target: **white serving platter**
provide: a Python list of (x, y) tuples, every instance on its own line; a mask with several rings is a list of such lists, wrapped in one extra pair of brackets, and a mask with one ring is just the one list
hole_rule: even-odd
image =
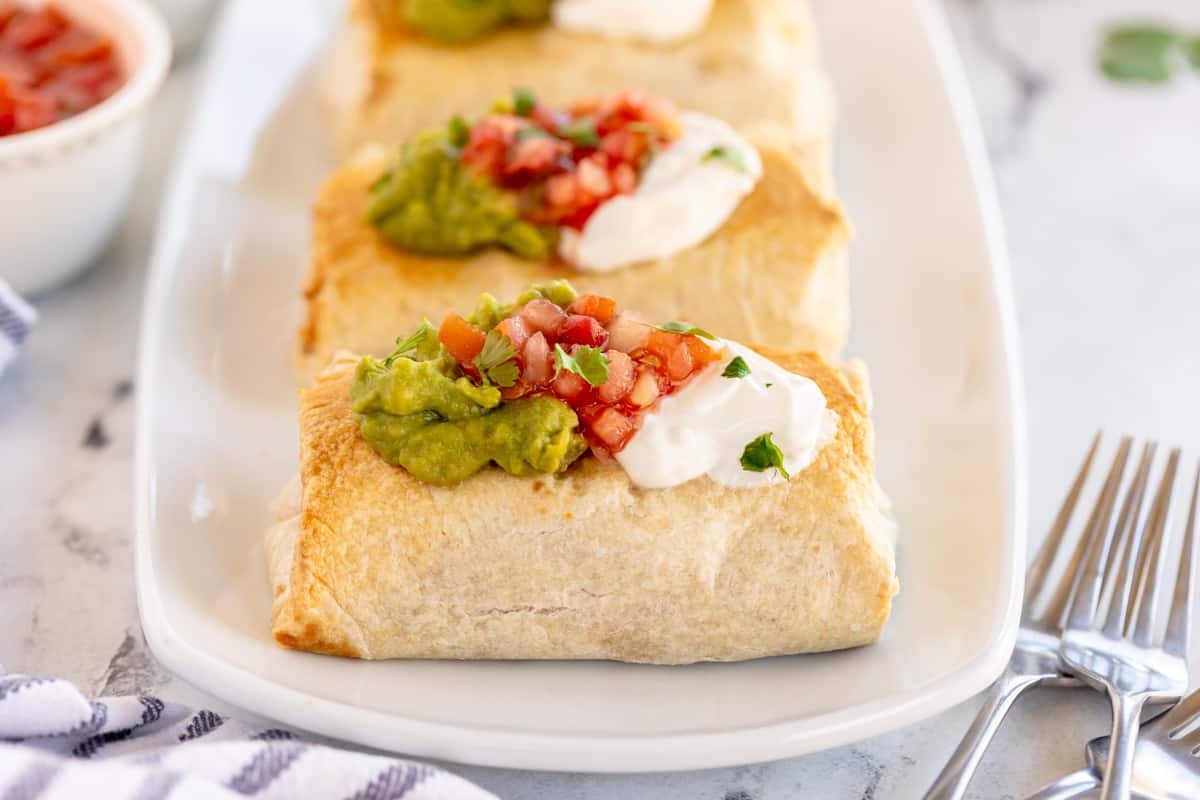
[(281, 650), (269, 638), (270, 592), (261, 548), (268, 503), (296, 466), (295, 394), (289, 353), (307, 247), (307, 212), (317, 184), (330, 166), (313, 100), (313, 60), (338, 21), (337, 4), (320, 0), (232, 0), (222, 17), (193, 125), (169, 189), (146, 296), (141, 358), (137, 464), (137, 581), (143, 627), (155, 656), (184, 679), (235, 704), (304, 729), (388, 750), (486, 765), (557, 770), (632, 771), (703, 768), (787, 757), (865, 738), (927, 717), (982, 690), (1001, 670), (1014, 641), (1025, 543), (1024, 433), (1012, 305), (999, 225), (979, 132), (945, 24), (934, 4), (919, 1), (821, 0), (815, 6), (840, 105), (839, 187), (858, 229), (852, 253), (855, 319), (851, 349), (873, 368), (880, 476), (902, 525), (898, 559), (902, 587), (889, 628), (878, 645), (842, 653), (672, 668), (589, 662), (359, 662)]

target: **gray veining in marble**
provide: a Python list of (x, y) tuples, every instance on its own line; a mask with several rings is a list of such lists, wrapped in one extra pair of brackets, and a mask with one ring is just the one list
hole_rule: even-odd
[[(1166, 89), (1126, 89), (1099, 78), (1093, 60), (1100, 28), (1113, 20), (1159, 18), (1200, 29), (1200, 5), (1191, 0), (945, 0), (987, 135), (1007, 229), (1026, 372), (1033, 537), (1050, 516), (1082, 446), (1097, 426), (1161, 437), (1200, 452), (1200, 156), (1200, 79), (1191, 76)], [(132, 382), (142, 281), (161, 188), (198, 76), (193, 65), (176, 70), (156, 108), (136, 202), (115, 243), (86, 276), (36, 301), (43, 318), (22, 359), (0, 381), (0, 663), (13, 670), (61, 675), (97, 693), (146, 692), (235, 712), (165, 673), (148, 653), (139, 631), (131, 574), (132, 438), (137, 389)], [(976, 710), (975, 699), (920, 724), (861, 743), (783, 762), (691, 773), (625, 776), (572, 775), (451, 767), (506, 798), (775, 800), (800, 797), (864, 800), (918, 797), (934, 776)], [(1107, 725), (1103, 699), (1083, 691), (1042, 695), (1018, 708), (982, 767), (972, 798), (1016, 798), (1077, 765), (1082, 743)]]

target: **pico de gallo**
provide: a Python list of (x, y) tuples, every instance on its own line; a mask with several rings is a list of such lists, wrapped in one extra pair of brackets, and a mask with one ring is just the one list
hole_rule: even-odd
[(473, 125), (456, 116), (444, 130), (430, 132), (403, 147), (395, 164), (372, 186), (368, 218), (390, 242), (406, 250), (437, 255), (461, 255), (484, 246), (501, 245), (525, 257), (540, 258), (550, 253), (560, 228), (581, 230), (595, 210), (615, 196), (633, 193), (651, 157), (677, 140), (681, 130), (678, 112), (668, 101), (633, 90), (559, 109), (541, 102), (528, 92), (519, 91)]
[(531, 289), (508, 306), (485, 294), (470, 318), (449, 311), (436, 329), (429, 323), (400, 342), (389, 359), (363, 358), (350, 395), (364, 437), (390, 462), (401, 464), (423, 480), (435, 483), (457, 482), (493, 461), (514, 474), (561, 471), (588, 449), (603, 460), (621, 451), (635, 434), (645, 414), (721, 356), (708, 333), (678, 321), (654, 326), (619, 311), (612, 297), (578, 293), (564, 280)]
[(45, 127), (88, 110), (114, 94), (125, 81), (124, 70), (112, 39), (78, 22), (54, 5), (32, 8), (0, 0), (0, 136), (21, 133)]

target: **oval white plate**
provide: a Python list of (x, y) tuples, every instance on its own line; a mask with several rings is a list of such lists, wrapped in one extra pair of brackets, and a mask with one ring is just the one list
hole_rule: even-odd
[(280, 650), (269, 639), (270, 594), (260, 545), (270, 499), (296, 467), (295, 399), (289, 357), (312, 193), (328, 166), (307, 66), (337, 21), (332, 4), (318, 0), (238, 0), (224, 14), (194, 126), (170, 188), (147, 293), (139, 383), (137, 577), (143, 626), (153, 653), (181, 677), (233, 703), (306, 729), (390, 750), (488, 765), (563, 770), (626, 771), (700, 768), (786, 757), (867, 737), (930, 715), (981, 690), (1002, 669), (1015, 634), (1024, 548), (1023, 425), (1008, 279), (980, 139), (942, 20), (923, 2), (823, 1), (816, 7), (841, 106), (840, 187), (859, 231), (853, 250), (855, 324), (852, 351), (867, 358), (874, 373), (880, 478), (894, 497), (902, 529), (898, 560), (903, 589), (882, 642), (847, 653), (666, 669), (605, 663), (358, 662)]

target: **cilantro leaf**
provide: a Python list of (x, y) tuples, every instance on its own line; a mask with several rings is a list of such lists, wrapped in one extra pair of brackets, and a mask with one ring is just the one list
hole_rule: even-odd
[(1108, 77), (1116, 81), (1148, 83), (1165, 83), (1172, 78), (1178, 57), (1179, 36), (1175, 31), (1162, 27), (1131, 25), (1108, 30), (1100, 55), (1100, 67)]
[(758, 472), (763, 472), (769, 469), (777, 469), (786, 480), (791, 478), (784, 466), (784, 459), (782, 451), (772, 442), (772, 433), (765, 433), (756, 438), (746, 445), (740, 461), (744, 470)]
[(463, 147), (468, 143), (470, 136), (470, 126), (461, 116), (455, 115), (450, 121), (448, 125), (448, 137), (450, 144), (454, 147), (459, 148)]
[(599, 147), (600, 141), (593, 118), (584, 117), (567, 122), (559, 128), (560, 135), (570, 139), (577, 147)]
[(474, 362), (481, 376), (484, 380), (502, 387), (512, 387), (519, 376), (519, 369), (515, 361), (516, 354), (511, 341), (497, 330), (493, 329), (487, 333), (484, 345)]
[(670, 321), (656, 326), (652, 325), (650, 326), (661, 331), (686, 335), (693, 335), (712, 340), (716, 340), (716, 336), (700, 328), (694, 326), (689, 323), (680, 321)]
[(517, 116), (526, 117), (531, 115), (536, 105), (536, 98), (528, 89), (518, 88), (514, 92), (513, 110)]
[(741, 356), (737, 356), (726, 365), (722, 377), (739, 379), (747, 376), (751, 374), (750, 367)]
[(384, 366), (389, 366), (399, 357), (410, 357), (413, 352), (435, 332), (431, 324), (426, 320), (414, 333), (407, 337), (398, 337), (396, 341), (396, 349), (384, 361)]
[(556, 342), (554, 353), (554, 362), (556, 375), (564, 370), (575, 373), (583, 378), (592, 386), (600, 386), (608, 380), (609, 364), (607, 356), (597, 348), (582, 345), (577, 347), (574, 355), (569, 354)]
[(749, 169), (741, 152), (735, 149), (724, 146), (715, 146), (707, 152), (701, 159), (701, 163), (708, 163), (714, 161), (720, 161), (737, 170), (744, 173), (749, 173)]

